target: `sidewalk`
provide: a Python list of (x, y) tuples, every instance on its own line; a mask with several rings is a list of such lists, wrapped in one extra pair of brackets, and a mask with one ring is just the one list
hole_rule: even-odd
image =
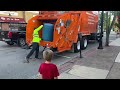
[(82, 54), (83, 58), (81, 58), (77, 57), (72, 60), (71, 61), (64, 64), (59, 67), (59, 71), (60, 73), (59, 79), (120, 79), (120, 38), (117, 39), (110, 43), (110, 47), (104, 47), (104, 49), (103, 50), (99, 50), (95, 47), (96, 48), (93, 48), (87, 52), (83, 53)]

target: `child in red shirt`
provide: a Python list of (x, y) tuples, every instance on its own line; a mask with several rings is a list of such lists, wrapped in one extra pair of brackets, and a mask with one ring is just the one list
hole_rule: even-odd
[(53, 51), (51, 50), (45, 50), (43, 53), (43, 57), (46, 61), (40, 65), (39, 71), (38, 72), (42, 75), (42, 79), (58, 79), (59, 73), (56, 65), (51, 63), (51, 60), (53, 55)]

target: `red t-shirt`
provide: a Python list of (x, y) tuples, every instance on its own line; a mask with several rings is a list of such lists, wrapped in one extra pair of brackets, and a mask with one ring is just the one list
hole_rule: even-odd
[(51, 63), (47, 64), (49, 63), (42, 63), (40, 66), (39, 71), (38, 71), (42, 76), (43, 79), (55, 79), (53, 78), (59, 76), (59, 73), (56, 65)]

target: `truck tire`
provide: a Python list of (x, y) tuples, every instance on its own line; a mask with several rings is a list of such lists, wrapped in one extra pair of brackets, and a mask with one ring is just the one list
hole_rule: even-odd
[(14, 43), (12, 42), (5, 42), (9, 45), (14, 45)]
[(24, 38), (19, 38), (18, 42), (18, 46), (23, 47), (26, 45), (26, 42)]
[(86, 49), (88, 45), (88, 41), (87, 37), (83, 37), (82, 40), (81, 44), (79, 40), (78, 39), (77, 43), (74, 43), (73, 45), (74, 53), (75, 53), (79, 52), (80, 48), (80, 43), (81, 45), (81, 50), (82, 50)]
[(86, 49), (88, 45), (88, 41), (87, 37), (83, 37), (82, 40), (83, 44), (82, 42), (82, 49)]
[(80, 44), (81, 44), (79, 40), (78, 40), (76, 44), (75, 42), (73, 46), (74, 52), (75, 53), (79, 52), (80, 48)]

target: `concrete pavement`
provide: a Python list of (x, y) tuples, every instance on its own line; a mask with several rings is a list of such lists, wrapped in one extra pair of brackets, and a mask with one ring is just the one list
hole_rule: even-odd
[(96, 47), (83, 54), (83, 58), (81, 58), (77, 57), (70, 61), (60, 66), (59, 69), (60, 74), (59, 79), (120, 79), (120, 38), (117, 38), (117, 39), (111, 42), (109, 47), (105, 47), (103, 48), (105, 49), (101, 50), (96, 49)]
[[(30, 79), (35, 78), (35, 77), (38, 72), (39, 65), (43, 62), (45, 61), (43, 59), (37, 60), (34, 61), (34, 55), (32, 55), (31, 59), (29, 64), (25, 63), (23, 63), (23, 59), (24, 60), (26, 55), (29, 53), (30, 49), (29, 50), (23, 49), (22, 49), (19, 47), (15, 45), (11, 46), (10, 46), (5, 43), (1, 41), (0, 42), (0, 79)], [(59, 67), (61, 65), (69, 61), (73, 58), (79, 55), (79, 53), (74, 53), (66, 51), (66, 52), (61, 53), (54, 55), (54, 57), (52, 61), (55, 64)], [(84, 52), (88, 51), (93, 47), (98, 46), (98, 43), (96, 42), (92, 43), (90, 43), (87, 48), (87, 49), (82, 52)], [(41, 48), (40, 46), (40, 53), (43, 49), (42, 46)], [(42, 57), (42, 53), (41, 52), (40, 57)]]
[[(98, 43), (90, 42), (87, 48), (87, 49), (82, 51), (82, 54), (84, 58), (80, 59), (79, 57), (75, 57), (80, 55), (77, 53), (66, 52), (55, 55), (54, 54), (54, 59), (51, 61), (54, 63), (58, 66), (60, 74), (60, 77), (58, 78), (65, 79), (85, 79), (88, 77), (93, 78), (92, 76), (96, 76), (95, 78), (105, 78), (107, 73), (107, 78), (119, 78), (119, 62), (119, 55), (117, 60), (116, 61), (114, 65), (113, 62), (115, 59), (117, 55), (118, 52), (119, 54), (119, 46), (114, 46), (110, 45), (113, 47), (104, 48), (104, 50), (97, 50), (96, 48), (98, 47)], [(29, 50), (22, 49), (16, 46), (8, 46), (6, 43), (0, 42), (0, 57), (1, 55), (0, 62), (0, 78), (3, 79), (31, 79), (35, 78), (37, 73), (38, 73), (39, 64), (45, 61), (43, 59), (34, 61), (31, 59), (30, 63), (28, 64), (23, 63), (24, 58), (29, 52)], [(115, 40), (116, 38), (114, 33), (110, 35), (110, 42)], [(86, 76), (83, 74), (80, 73), (85, 73), (88, 71), (84, 72), (85, 70), (92, 71), (92, 72)], [(97, 71), (98, 69), (101, 73), (105, 73), (101, 76), (97, 76)], [(76, 68), (77, 68), (82, 72), (76, 73), (77, 72)], [(109, 60), (105, 59), (104, 61), (104, 59), (107, 56)], [(105, 41), (105, 37), (103, 37), (103, 42)], [(96, 73), (92, 73), (93, 71), (96, 72)], [(34, 58), (34, 55), (31, 57)], [(108, 50), (112, 50), (112, 52), (110, 51)], [(110, 72), (108, 72), (109, 70), (110, 68)], [(42, 50), (42, 49), (43, 48), (39, 49)], [(80, 75), (80, 76), (78, 75), (79, 73)], [(109, 53), (106, 52), (108, 51)], [(105, 57), (103, 58), (100, 57)], [(81, 66), (80, 68), (78, 67)], [(95, 69), (97, 68), (97, 70)], [(119, 42), (119, 39), (118, 40)], [(96, 53), (98, 54), (95, 54)], [(99, 54), (100, 53), (102, 54)], [(104, 55), (105, 53), (105, 56)]]

